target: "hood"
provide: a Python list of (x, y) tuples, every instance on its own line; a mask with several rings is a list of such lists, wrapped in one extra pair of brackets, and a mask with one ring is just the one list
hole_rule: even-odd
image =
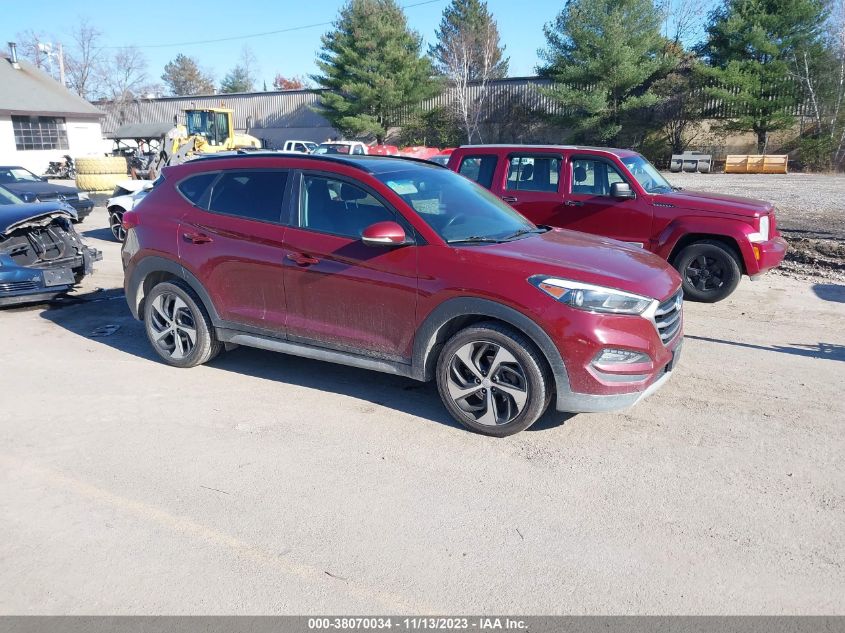
[(7, 189), (18, 195), (25, 193), (33, 193), (37, 195), (41, 194), (74, 195), (78, 195), (78, 189), (71, 187), (52, 184), (48, 182), (16, 182), (14, 183), (3, 183), (3, 186)]
[(554, 229), (543, 233), (499, 244), (460, 247), (465, 250), (477, 250), (487, 256), (494, 255), (499, 257), (503, 266), (510, 260), (522, 270), (529, 268), (533, 270), (532, 274), (555, 276), (618, 289), (663, 300), (677, 290), (681, 281), (675, 270), (664, 260), (640, 248), (607, 238), (561, 229)]
[(71, 207), (60, 203), (41, 203), (6, 205), (0, 205), (0, 235), (11, 232), (23, 224), (40, 219), (65, 216), (71, 219), (76, 219), (76, 214)]
[(706, 192), (681, 190), (667, 193), (655, 194), (652, 201), (659, 204), (672, 204), (673, 206), (703, 211), (719, 212), (746, 217), (754, 217), (771, 212), (773, 204), (769, 202), (744, 197)]

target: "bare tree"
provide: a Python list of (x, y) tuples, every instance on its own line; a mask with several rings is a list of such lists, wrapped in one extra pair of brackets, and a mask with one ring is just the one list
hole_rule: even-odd
[(686, 40), (693, 37), (703, 28), (709, 3), (705, 0), (660, 0), (657, 5), (663, 17), (663, 26), (664, 36), (678, 47)]
[(106, 91), (106, 97), (116, 102), (129, 101), (146, 92), (148, 87), (147, 66), (147, 60), (143, 53), (136, 47), (119, 48), (112, 56), (106, 58), (102, 66), (102, 86)]
[(69, 87), (84, 98), (99, 96), (95, 93), (102, 91), (96, 85), (102, 78), (102, 65), (104, 52), (101, 43), (102, 33), (85, 20), (83, 18), (72, 32), (71, 37), (73, 44), (73, 49), (66, 57), (66, 70)]
[(497, 77), (497, 65), (500, 54), (498, 31), (493, 23), (488, 23), (486, 31), (482, 33), (480, 41), (478, 32), (460, 31), (453, 34), (447, 41), (441, 42), (442, 60), (442, 69), (450, 89), (453, 106), (466, 134), (468, 142), (482, 142), (479, 125), (484, 106), (489, 97), (488, 82)]
[(37, 31), (30, 29), (16, 34), (16, 40), (18, 53), (21, 58), (25, 59), (44, 72), (51, 74), (51, 62), (43, 47), (45, 43), (52, 42), (53, 38), (42, 31)]

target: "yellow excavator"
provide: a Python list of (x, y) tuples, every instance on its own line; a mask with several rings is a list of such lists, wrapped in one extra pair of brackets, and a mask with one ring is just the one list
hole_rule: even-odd
[(248, 134), (234, 133), (233, 110), (223, 107), (207, 107), (184, 109), (185, 125), (177, 124), (167, 134), (163, 142), (158, 162), (155, 167), (155, 177), (163, 166), (180, 164), (198, 155), (237, 149), (260, 149), (262, 144), (259, 139)]

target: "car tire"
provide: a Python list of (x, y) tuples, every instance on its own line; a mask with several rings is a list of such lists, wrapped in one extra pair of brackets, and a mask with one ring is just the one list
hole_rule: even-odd
[(82, 175), (95, 175), (122, 174), (126, 179), (127, 169), (127, 161), (125, 157), (121, 156), (102, 156), (100, 157), (82, 157), (75, 159), (76, 169), (77, 174)]
[(685, 298), (698, 302), (713, 303), (723, 300), (736, 289), (742, 274), (738, 256), (732, 248), (722, 242), (707, 240), (687, 245), (675, 258), (673, 264), (683, 278), (683, 289)]
[(127, 179), (126, 174), (84, 174), (80, 173), (77, 177), (75, 182), (78, 189), (82, 191), (95, 192), (113, 192), (116, 186)]
[(444, 405), (454, 419), (472, 431), (491, 436), (504, 437), (517, 433), (531, 426), (545, 411), (551, 399), (551, 381), (544, 359), (531, 341), (521, 333), (507, 326), (496, 323), (482, 323), (460, 330), (448, 340), (439, 354), (436, 367), (436, 378), (439, 392)]
[(115, 241), (122, 243), (125, 239), (126, 233), (122, 225), (122, 219), (124, 212), (123, 208), (116, 207), (111, 208), (113, 209), (109, 209), (109, 227)]
[(147, 336), (154, 350), (165, 363), (175, 367), (188, 368), (206, 363), (220, 353), (223, 345), (217, 339), (208, 314), (200, 299), (187, 284), (179, 280), (160, 283), (153, 287), (144, 300), (144, 325)]

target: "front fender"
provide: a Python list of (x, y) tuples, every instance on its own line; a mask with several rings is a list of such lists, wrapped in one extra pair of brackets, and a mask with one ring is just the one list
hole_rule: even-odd
[(691, 235), (700, 236), (704, 239), (716, 239), (720, 238), (736, 246), (743, 261), (743, 268), (746, 273), (752, 275), (758, 272), (759, 265), (755, 257), (749, 237), (755, 230), (752, 225), (744, 221), (725, 218), (689, 216), (673, 220), (658, 236), (654, 253), (668, 261), (679, 242), (685, 237)]

